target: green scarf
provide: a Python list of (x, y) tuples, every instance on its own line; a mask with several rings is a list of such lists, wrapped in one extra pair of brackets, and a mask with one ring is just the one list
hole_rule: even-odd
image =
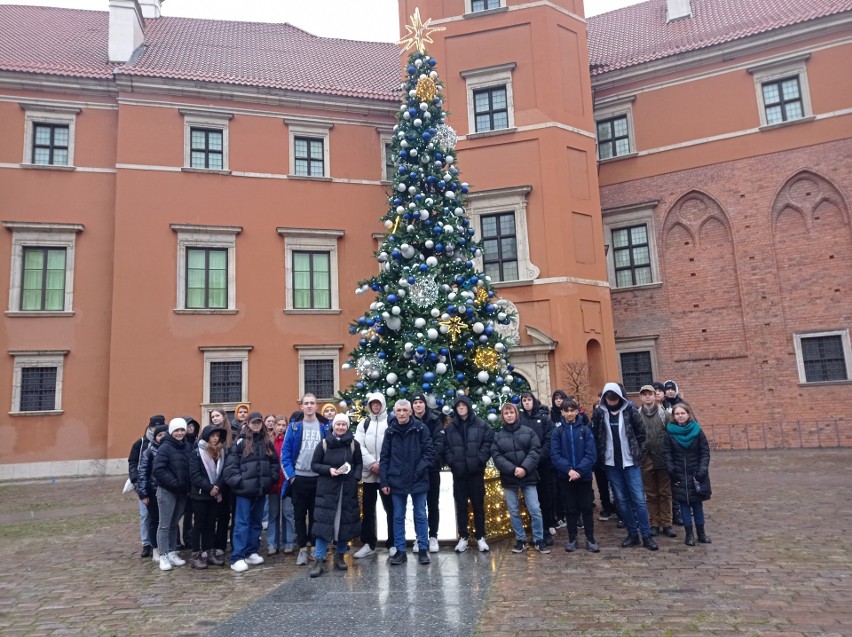
[(684, 448), (688, 448), (701, 431), (699, 424), (695, 419), (682, 426), (677, 424), (676, 422), (672, 422), (667, 425), (667, 430), (675, 441)]

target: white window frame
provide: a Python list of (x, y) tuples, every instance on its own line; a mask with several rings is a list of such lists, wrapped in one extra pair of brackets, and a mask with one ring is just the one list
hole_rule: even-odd
[[(799, 382), (800, 384), (809, 386), (835, 384), (852, 382), (852, 344), (850, 344), (850, 335), (848, 327), (847, 329), (830, 330), (824, 331), (795, 333), (793, 337)], [(827, 336), (840, 336), (842, 341), (847, 378), (845, 380), (829, 381), (807, 381), (806, 376), (802, 351), (802, 340), (808, 338), (825, 337)]]
[[(616, 292), (661, 285), (659, 261), (654, 216), (658, 201), (651, 201), (602, 211), (606, 265), (611, 292)], [(651, 283), (635, 286), (617, 287), (616, 282), (614, 258), (614, 249), (612, 249), (612, 230), (644, 224), (647, 228), (652, 279)]]
[[(335, 392), (340, 388), (340, 351), (343, 347), (343, 344), (325, 344), (327, 345), (296, 344), (294, 346), (298, 353), (299, 380), (298, 395), (302, 396), (306, 393), (305, 382), (305, 375), (304, 362), (307, 360), (327, 360), (331, 359), (333, 362), (334, 384)], [(317, 396), (318, 399), (333, 399), (335, 396)]]
[[(10, 271), (10, 282), (9, 303), (6, 315), (13, 317), (42, 317), (73, 316), (73, 301), (76, 235), (84, 230), (83, 224), (3, 221), (3, 226), (12, 232), (12, 257)], [(64, 307), (62, 311), (24, 311), (20, 310), (23, 280), (23, 256), (25, 247), (61, 247), (66, 249), (66, 271)]]
[[(74, 160), (75, 156), (76, 120), (82, 109), (77, 107), (24, 102), (20, 104), (21, 109), (25, 111), (25, 127), (24, 150), (22, 166), (30, 168), (74, 170), (75, 166)], [(68, 164), (35, 164), (32, 160), (35, 124), (44, 124), (67, 125), (69, 130), (68, 153)]]
[[(328, 120), (313, 118), (288, 116), (284, 118), (284, 122), (288, 129), (289, 139), (289, 177), (300, 179), (330, 179), (331, 175), (330, 160), (330, 131), (334, 127), (334, 123)], [(319, 138), (323, 140), (323, 175), (319, 176), (309, 175), (296, 175), (295, 168), (295, 137), (302, 137)]]
[[(186, 109), (178, 109), (184, 120), (184, 153), (183, 170), (220, 174), (230, 174), (229, 153), (229, 122), (234, 117), (233, 113), (222, 111)], [(222, 131), (223, 137), (223, 164), (222, 169), (213, 169), (193, 167), (191, 163), (191, 128), (200, 128), (218, 130)]]
[[(467, 138), (471, 139), (475, 138), (503, 134), (515, 131), (514, 104), (512, 82), (512, 75), (516, 65), (515, 61), (498, 65), (463, 71), (459, 73), (466, 83), (468, 120), (468, 131)], [(485, 89), (498, 87), (505, 86), (507, 98), (508, 127), (489, 131), (476, 132), (475, 115), (474, 92)]]
[[(616, 339), (616, 351), (618, 360), (619, 378), (623, 380), (623, 374), (621, 356), (623, 354), (649, 352), (651, 364), (651, 377), (656, 378), (660, 377), (657, 356), (657, 343), (660, 335), (651, 335), (647, 336), (633, 337)], [(628, 392), (634, 394), (639, 392)]]
[[(239, 226), (209, 226), (189, 224), (171, 224), (171, 229), (177, 233), (177, 265), (176, 288), (176, 303), (174, 313), (179, 314), (237, 314), (236, 303), (236, 254), (236, 237), (243, 229)], [(227, 308), (219, 308), (211, 309), (186, 307), (186, 248), (223, 248), (228, 250), (228, 299)]]
[(386, 146), (393, 144), (393, 132), (389, 129), (377, 129), (380, 139), (380, 173), (381, 177), (380, 180), (384, 183), (391, 183), (393, 179), (393, 176), (389, 179), (386, 173)]
[[(620, 96), (616, 98), (599, 100), (595, 104), (594, 112), (596, 147), (596, 154), (599, 162), (608, 162), (636, 156), (637, 154), (634, 131), (633, 104), (636, 95)], [(629, 149), (627, 153), (606, 158), (601, 158), (599, 145), (597, 141), (597, 126), (600, 121), (615, 118), (625, 116), (627, 120)]]
[[(276, 232), (284, 238), (285, 248), (285, 306), (284, 313), (289, 314), (340, 314), (339, 289), (339, 272), (338, 243), (340, 238), (344, 236), (344, 231), (335, 229), (318, 229), (279, 227)], [(295, 308), (293, 298), (292, 273), (293, 253), (298, 251), (329, 252), (331, 308)]]
[[(813, 120), (814, 116), (811, 103), (806, 64), (810, 57), (810, 53), (806, 53), (777, 59), (749, 67), (748, 71), (753, 77), (760, 120), (760, 130), (795, 124)], [(766, 109), (763, 96), (762, 84), (793, 76), (798, 77), (802, 102), (803, 116), (797, 119), (768, 124), (766, 117)]]
[[(216, 408), (228, 411), (234, 411), (239, 403), (248, 403), (248, 375), (249, 371), (248, 364), (249, 353), (254, 346), (200, 346), (199, 350), (203, 353), (203, 380), (202, 415), (203, 425), (209, 424), (209, 411)], [(234, 362), (237, 361), (242, 362), (242, 383), (241, 398), (239, 402), (219, 403), (211, 403), (210, 398), (211, 363), (218, 362)]]
[[(515, 216), (519, 280), (493, 281), (494, 286), (519, 285), (530, 283), (540, 275), (540, 268), (532, 263), (528, 238), (527, 201), (532, 186), (521, 186), (473, 192), (467, 195), (467, 215), (475, 231), (474, 241), (481, 242), (481, 216), (506, 212), (514, 212)], [(478, 271), (483, 271), (483, 256), (474, 259)]]
[(465, 15), (479, 15), (492, 12), (497, 11), (506, 7), (506, 0), (499, 0), (499, 5), (497, 8), (474, 11), (472, 5), (474, 0), (465, 0)]
[[(14, 357), (13, 372), (12, 401), (10, 416), (32, 416), (59, 415), (63, 413), (62, 406), (62, 392), (64, 365), (65, 356), (69, 353), (69, 350), (19, 350), (8, 352)], [(55, 401), (53, 410), (33, 411), (20, 411), (20, 404), (22, 384), (22, 369), (33, 367), (56, 367)]]

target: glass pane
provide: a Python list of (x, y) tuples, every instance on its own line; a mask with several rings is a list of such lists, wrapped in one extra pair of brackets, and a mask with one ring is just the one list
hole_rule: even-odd
[(491, 123), (489, 115), (477, 115), (475, 119), (476, 132), (486, 132), (491, 130)]
[(310, 291), (310, 272), (293, 272), (293, 282), (294, 290), (305, 290)]
[(652, 283), (651, 271), (650, 267), (642, 267), (634, 269), (635, 285), (641, 285), (648, 284)]
[(199, 289), (203, 290), (205, 286), (205, 271), (202, 269), (189, 269), (187, 273), (187, 287), (191, 289)]
[(296, 159), (294, 169), (295, 167), (295, 174), (298, 176), (306, 176), (309, 174), (308, 169), (308, 164), (307, 160), (300, 159)]
[(62, 289), (47, 290), (45, 294), (45, 304), (44, 311), (60, 311), (64, 310), (64, 285)]
[(303, 290), (295, 289), (293, 294), (294, 304), (294, 308), (299, 309), (305, 309), (310, 307), (310, 291), (302, 289)]
[(796, 99), (800, 97), (799, 83), (797, 78), (792, 78), (783, 81), (781, 84), (781, 88), (782, 94), (785, 100)]
[(782, 110), (780, 106), (766, 107), (766, 116), (767, 124), (772, 124), (782, 122), (783, 120)]
[(24, 270), (23, 287), (26, 290), (40, 290), (42, 286), (43, 276), (43, 272), (40, 268), (36, 270)]
[(204, 289), (188, 289), (187, 292), (187, 303), (186, 301), (187, 308), (204, 308)]
[(219, 132), (212, 131), (208, 133), (208, 147), (210, 150), (219, 151), (223, 150), (223, 133)]
[(65, 266), (66, 251), (63, 249), (52, 249), (48, 251), (48, 256), (47, 265), (48, 269), (62, 269), (64, 272)]
[(624, 270), (616, 273), (616, 287), (629, 287), (633, 285), (632, 281), (631, 270)]
[(310, 176), (323, 176), (323, 163), (320, 159), (319, 161), (310, 161)]
[(209, 253), (209, 266), (211, 270), (227, 270), (227, 250), (211, 250)]
[(310, 255), (307, 253), (293, 253), (293, 267), (294, 271), (305, 272), (309, 270), (310, 266)]
[(615, 156), (621, 156), (629, 154), (630, 150), (629, 145), (629, 139), (625, 138), (616, 141), (616, 147)]
[(206, 154), (203, 152), (199, 152), (193, 151), (191, 154), (191, 162), (190, 167), (195, 168), (206, 168)]
[(622, 137), (628, 134), (627, 120), (625, 116), (617, 119), (613, 121), (614, 129), (614, 133), (616, 137)]
[(509, 124), (508, 118), (508, 114), (505, 112), (497, 112), (493, 114), (494, 128), (495, 130), (499, 129), (508, 128)]
[(486, 263), (484, 269), (485, 274), (490, 277), (494, 281), (500, 281), (500, 274), (499, 265), (492, 263)]
[(804, 116), (801, 102), (797, 101), (786, 104), (786, 109), (787, 119), (790, 120), (798, 119)]
[(35, 143), (38, 145), (50, 145), (51, 129), (47, 126), (35, 126)]
[(501, 235), (514, 235), (515, 231), (514, 214), (509, 214), (505, 215), (500, 215), (500, 231)]
[(496, 235), (497, 231), (497, 220), (495, 216), (481, 217), (482, 233), (482, 237), (491, 237)]
[(50, 153), (49, 149), (39, 148), (34, 149), (34, 160), (33, 160), (35, 164), (49, 164), (50, 160)]
[(518, 270), (518, 266), (517, 262), (513, 261), (511, 262), (503, 262), (503, 280), (509, 281), (510, 280), (519, 280)]
[(69, 131), (68, 127), (55, 127), (54, 130), (54, 145), (56, 146), (67, 147), (69, 140)]
[(474, 93), (474, 100), (475, 112), (485, 112), (489, 110), (489, 96), (487, 91), (479, 91)]
[(513, 259), (517, 258), (516, 242), (514, 238), (505, 238), (501, 240), (501, 257), (504, 259)]
[(295, 155), (298, 157), (306, 157), (308, 153), (308, 140), (304, 138), (295, 138), (294, 142), (295, 146)]
[(613, 149), (611, 143), (605, 142), (600, 144), (598, 148), (599, 158), (604, 160), (613, 156)]
[(22, 292), (21, 307), (21, 311), (39, 311), (42, 309), (41, 304), (41, 289), (25, 290)]
[(498, 240), (494, 239), (488, 239), (483, 242), (483, 248), (484, 254), (487, 259), (494, 259), (498, 258)]
[(604, 121), (597, 124), (597, 135), (599, 140), (609, 140), (611, 137), (611, 129), (609, 121)]
[(313, 266), (315, 272), (321, 272), (328, 273), (330, 270), (330, 259), (328, 254), (313, 254)]
[(633, 261), (635, 265), (646, 265), (650, 263), (649, 252), (649, 248), (646, 246), (633, 249)]
[(614, 250), (614, 263), (616, 268), (630, 267), (630, 253), (629, 249)]
[(59, 290), (64, 292), (65, 280), (65, 269), (61, 270), (47, 270), (46, 277), (45, 288), (48, 290)]
[(631, 240), (633, 245), (643, 244), (647, 243), (647, 228), (645, 225), (641, 225), (630, 228), (631, 236)]
[(191, 129), (191, 148), (196, 149), (201, 148), (202, 150), (205, 146), (205, 132), (201, 130), (195, 129)]
[(325, 289), (317, 289), (314, 293), (314, 307), (320, 309), (330, 309), (330, 294), (329, 290)]
[(223, 169), (223, 155), (214, 153), (208, 156), (208, 168), (212, 169), (219, 170)]
[(211, 294), (213, 290), (225, 290), (227, 286), (227, 273), (223, 270), (210, 270), (208, 281)]
[(41, 270), (44, 266), (44, 251), (41, 249), (25, 249), (24, 254), (24, 267), (26, 270), (35, 269)]
[(780, 100), (778, 85), (774, 83), (767, 83), (762, 86), (763, 91), (763, 95), (765, 104), (771, 104), (778, 103)]
[(310, 149), (311, 157), (317, 159), (321, 159), (323, 156), (323, 144), (322, 140), (310, 140)]
[(53, 165), (68, 165), (68, 151), (64, 149), (55, 149), (54, 154)]
[(628, 245), (628, 229), (618, 229), (612, 231), (612, 237), (613, 247), (616, 248), (623, 247)]
[(222, 309), (227, 308), (227, 290), (223, 289), (215, 289), (211, 287), (209, 294), (209, 308), (214, 309)]
[(507, 108), (507, 94), (506, 90), (501, 88), (502, 89), (496, 89), (492, 91), (492, 110), (502, 110)]
[(192, 269), (203, 269), (205, 266), (205, 251), (196, 249), (188, 249), (186, 254), (188, 267)]

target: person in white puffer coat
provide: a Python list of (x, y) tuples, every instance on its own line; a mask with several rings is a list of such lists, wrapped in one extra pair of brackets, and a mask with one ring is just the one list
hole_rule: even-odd
[(377, 523), (376, 514), (377, 496), (381, 497), (386, 516), (387, 530), (387, 538), (385, 545), (391, 555), (395, 554), (393, 528), (393, 507), (391, 495), (381, 494), (379, 480), (379, 461), (384, 438), (388, 425), (388, 417), (385, 398), (383, 394), (376, 392), (367, 395), (367, 405), (368, 415), (358, 423), (354, 437), (361, 447), (363, 464), (362, 477), (362, 518), (360, 538), (364, 545), (354, 554), (354, 558), (363, 558), (375, 554), (377, 539)]

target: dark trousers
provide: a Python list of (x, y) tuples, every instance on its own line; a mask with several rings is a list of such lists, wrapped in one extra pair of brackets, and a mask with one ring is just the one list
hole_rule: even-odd
[(377, 542), (377, 498), (380, 497), (386, 514), (387, 536), (385, 543), (386, 548), (394, 547), (394, 538), (393, 515), (394, 510), (392, 497), (388, 494), (381, 493), (379, 482), (370, 483), (362, 482), (362, 517), (360, 538), (363, 544), (368, 544), (371, 548), (375, 549)]
[(222, 501), (216, 504), (215, 511), (215, 523), (214, 540), (213, 545), (215, 549), (220, 550), (224, 552), (227, 548), (227, 544), (231, 521), (231, 496), (223, 494)]
[(297, 475), (290, 486), (295, 518), (295, 528), (298, 546), (302, 548), (306, 547), (309, 540), (313, 541), (312, 532), (317, 483), (317, 476), (301, 476)]
[(217, 516), (217, 502), (212, 499), (208, 500), (193, 500), (192, 505), (194, 516), (194, 521), (191, 536), (191, 546), (193, 552), (198, 552), (212, 550), (214, 547), (214, 541)]
[(427, 494), (428, 528), (429, 536), (437, 538), (438, 532), (440, 515), (439, 508), (440, 484), (440, 471), (430, 471), (429, 476), (429, 490)]
[(572, 481), (559, 479), (559, 491), (562, 495), (563, 505), (566, 511), (566, 524), (570, 542), (576, 540), (578, 533), (577, 518), (582, 514), (585, 535), (590, 541), (594, 542), (594, 518), (593, 514), (594, 504), (594, 494), (591, 480), (586, 481), (578, 480)]
[(598, 490), (602, 511), (611, 514), (616, 512), (616, 508), (612, 501), (610, 494), (609, 481), (606, 474), (605, 468), (602, 466), (597, 466), (594, 470), (594, 475)]
[(537, 469), (539, 476), (539, 481), (536, 486), (543, 522), (544, 529), (555, 526), (554, 509), (553, 499), (554, 499), (555, 488), (553, 475), (549, 462), (541, 462)]
[(148, 516), (147, 521), (149, 537), (153, 548), (158, 548), (157, 537), (157, 531), (159, 524), (159, 507), (156, 495), (151, 495), (147, 506)]
[(186, 506), (184, 511), (182, 524), (183, 528), (182, 536), (182, 544), (186, 546), (191, 546), (194, 518), (194, 506), (195, 502), (188, 497), (186, 501)]
[(468, 500), (473, 508), (474, 523), (476, 539), (485, 538), (485, 520), (484, 501), (485, 495), (484, 474), (480, 473), (470, 476), (462, 477), (454, 476), (453, 494), (455, 503), (457, 524), (457, 531), (460, 538), (468, 538)]

